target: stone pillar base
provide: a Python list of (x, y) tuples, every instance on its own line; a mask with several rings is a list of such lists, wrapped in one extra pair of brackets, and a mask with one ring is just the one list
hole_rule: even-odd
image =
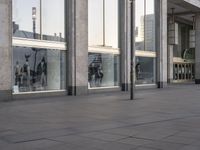
[(121, 90), (124, 91), (129, 91), (129, 85), (131, 84), (126, 83), (122, 83), (121, 86)]
[(68, 87), (68, 95), (71, 96), (72, 96), (87, 95), (88, 93), (88, 87), (86, 86), (72, 86)]
[(157, 82), (157, 87), (159, 88), (163, 88), (167, 86), (167, 83), (165, 82)]
[(200, 79), (195, 79), (195, 84), (200, 84)]
[(10, 90), (3, 90), (1, 91), (0, 92), (0, 101), (8, 101), (12, 100), (12, 91)]

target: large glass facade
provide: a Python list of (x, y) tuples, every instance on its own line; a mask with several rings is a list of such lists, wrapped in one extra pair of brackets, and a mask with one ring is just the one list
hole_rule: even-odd
[(119, 85), (119, 55), (109, 54), (93, 53), (89, 53), (88, 70), (88, 78), (89, 88), (104, 87), (120, 86)]
[(16, 37), (34, 39), (39, 39), (53, 41), (59, 41), (63, 42), (65, 37), (64, 30), (64, 0), (57, 0), (59, 1), (53, 0), (49, 1), (45, 0), (13, 0), (13, 36)]
[(145, 57), (136, 57), (136, 64), (135, 68), (136, 76), (135, 74), (136, 78), (136, 84), (155, 84), (156, 79), (155, 62), (155, 58)]
[(155, 51), (155, 13), (154, 4), (154, 0), (136, 0), (136, 6), (135, 27), (136, 25), (135, 32), (135, 40), (136, 50), (151, 51)]
[(66, 77), (66, 55), (65, 51), (55, 50), (49, 49), (35, 48), (13, 47), (13, 91), (14, 93), (25, 92), (42, 91), (51, 90), (59, 90), (66, 89), (65, 79)]

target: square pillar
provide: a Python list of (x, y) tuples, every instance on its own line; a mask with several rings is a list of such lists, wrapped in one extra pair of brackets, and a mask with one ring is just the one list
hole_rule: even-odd
[(196, 84), (200, 84), (200, 67), (199, 69), (200, 63), (200, 41), (199, 43), (200, 39), (200, 13), (199, 13), (197, 14), (196, 14), (195, 18), (196, 26), (195, 24), (196, 28), (195, 26), (196, 33), (195, 48), (195, 82)]
[(66, 3), (66, 22), (67, 52), (67, 78), (68, 94), (71, 95), (84, 95), (88, 93), (88, 0), (67, 0)]
[(120, 19), (119, 23), (120, 33), (119, 37), (120, 53), (120, 67), (121, 83), (121, 87), (122, 91), (128, 91), (130, 83), (130, 9), (129, 0), (119, 0), (119, 13)]
[(11, 57), (12, 51), (12, 9), (12, 1), (10, 0), (1, 0), (0, 3), (0, 101), (5, 100), (10, 100), (12, 97), (12, 72), (11, 74), (12, 68), (12, 63), (11, 65), (12, 59), (12, 55)]
[(162, 88), (166, 86), (164, 85), (167, 85), (167, 0), (155, 0), (155, 5), (156, 25), (156, 41), (157, 59), (157, 82), (158, 88)]
[(174, 67), (173, 62), (173, 47), (175, 46), (171, 45), (168, 45), (168, 56), (167, 54), (168, 60), (168, 71), (167, 69), (168, 75), (168, 83), (172, 83), (173, 81), (173, 76), (174, 72), (173, 67)]

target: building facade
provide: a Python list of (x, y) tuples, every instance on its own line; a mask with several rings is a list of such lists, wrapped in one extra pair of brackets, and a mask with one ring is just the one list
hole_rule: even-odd
[[(131, 41), (134, 45), (134, 75), (136, 88), (163, 88), (168, 84), (172, 83), (189, 82), (200, 83), (200, 71), (198, 67), (200, 62), (200, 53), (199, 49), (200, 45), (198, 41), (200, 37), (200, 0), (133, 0), (133, 6), (132, 8), (130, 0), (31, 0), (0, 0), (0, 68), (0, 100), (8, 100), (21, 98), (63, 95), (84, 95), (95, 92), (101, 91), (111, 91), (116, 90), (128, 91), (130, 84), (130, 61)], [(131, 39), (131, 31), (135, 33)], [(131, 27), (131, 21), (135, 23)], [(131, 9), (135, 10), (133, 15)]]

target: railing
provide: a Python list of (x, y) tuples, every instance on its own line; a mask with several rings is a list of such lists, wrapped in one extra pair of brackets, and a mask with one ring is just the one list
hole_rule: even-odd
[(173, 78), (174, 82), (180, 82), (189, 81), (193, 81), (195, 77), (194, 78), (195, 74), (195, 70), (194, 63), (190, 62), (175, 62), (173, 65)]

